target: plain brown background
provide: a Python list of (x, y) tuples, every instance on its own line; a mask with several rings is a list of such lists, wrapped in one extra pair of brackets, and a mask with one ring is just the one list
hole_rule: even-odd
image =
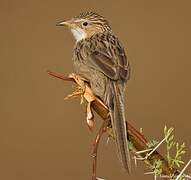
[[(144, 134), (150, 139), (162, 139), (164, 125), (175, 127), (176, 139), (181, 142), (186, 142), (188, 147), (188, 153), (183, 160), (188, 161), (190, 156), (191, 95), (191, 0), (162, 0), (158, 1), (148, 0), (128, 0), (124, 1), (88, 0), (75, 1), (53, 0), (42, 1), (34, 0), (0, 0), (0, 180), (59, 180), (90, 179), (91, 167), (91, 143), (95, 134), (90, 133), (86, 125), (85, 116), (85, 105), (79, 106), (79, 99), (64, 101), (64, 97), (72, 90), (71, 84), (62, 82), (60, 80), (51, 78), (45, 72), (49, 69), (67, 74), (73, 71), (71, 58), (74, 41), (70, 32), (66, 29), (55, 26), (56, 22), (76, 15), (85, 10), (92, 9), (108, 18), (113, 29), (128, 51), (128, 57), (132, 66), (132, 72), (131, 79), (128, 84), (127, 109), (126, 115), (133, 125), (143, 129)], [(118, 161), (113, 141), (106, 145), (106, 138), (104, 138), (100, 146), (98, 176), (109, 180), (138, 179), (152, 179), (154, 177), (142, 174), (147, 170), (143, 163), (138, 163), (138, 168), (133, 167), (131, 175), (124, 173)]]

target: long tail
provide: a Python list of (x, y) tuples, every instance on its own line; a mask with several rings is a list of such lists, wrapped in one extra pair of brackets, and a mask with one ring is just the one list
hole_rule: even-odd
[(115, 139), (120, 160), (122, 164), (124, 169), (129, 172), (130, 172), (131, 168), (130, 163), (130, 155), (128, 145), (126, 124), (125, 121), (125, 116), (124, 101), (123, 97), (124, 97), (123, 93), (118, 86), (117, 82), (112, 82), (112, 89), (113, 93), (112, 94), (113, 98), (109, 100), (113, 101), (112, 102), (112, 108), (110, 109), (110, 113), (111, 117), (112, 127), (114, 134)]

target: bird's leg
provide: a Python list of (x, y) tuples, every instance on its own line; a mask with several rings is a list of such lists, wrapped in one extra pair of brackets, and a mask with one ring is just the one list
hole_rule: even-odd
[(93, 145), (93, 154), (92, 152), (93, 162), (92, 176), (92, 180), (96, 180), (101, 179), (96, 177), (97, 163), (97, 156), (98, 146), (100, 141), (103, 134), (103, 133), (107, 131), (108, 119), (105, 119), (102, 124), (94, 140)]
[(92, 103), (95, 99), (95, 97), (92, 92), (90, 88), (86, 85), (87, 79), (84, 78), (76, 74), (72, 73), (69, 76), (69, 78), (75, 79), (74, 80), (78, 85), (77, 89), (71, 94), (70, 94), (64, 99), (67, 99), (73, 97), (81, 96), (81, 103), (83, 103), (83, 101), (84, 97), (87, 101), (87, 111), (86, 109), (87, 114), (86, 118), (87, 122), (87, 124), (90, 130), (92, 130), (94, 125), (94, 115), (92, 109)]

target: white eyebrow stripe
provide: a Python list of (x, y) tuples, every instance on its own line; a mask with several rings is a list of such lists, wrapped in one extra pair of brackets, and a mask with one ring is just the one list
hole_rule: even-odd
[(86, 20), (84, 19), (79, 19), (75, 20), (75, 22), (81, 22)]

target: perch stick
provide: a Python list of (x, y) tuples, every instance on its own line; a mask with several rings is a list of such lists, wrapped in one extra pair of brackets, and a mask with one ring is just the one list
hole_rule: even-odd
[[(161, 154), (156, 151), (153, 152), (150, 156), (145, 159), (145, 156), (147, 155), (146, 151), (145, 153), (136, 154), (137, 151), (143, 151), (148, 149), (148, 142), (142, 133), (141, 133), (128, 122), (128, 131), (130, 142), (131, 142), (133, 146), (133, 150), (132, 151), (135, 155), (141, 157), (139, 158), (144, 158), (143, 162), (144, 161), (147, 165), (151, 165), (155, 162), (153, 161), (160, 160), (162, 163), (162, 174), (167, 176), (169, 177), (174, 174), (178, 174), (180, 173), (176, 170), (178, 169), (172, 169), (168, 166), (168, 162), (166, 160)], [(109, 112), (107, 108), (99, 98), (95, 97), (95, 100), (92, 102), (92, 106), (94, 110), (104, 121), (107, 119), (108, 115)], [(65, 81), (70, 81), (76, 83), (74, 79), (61, 74), (50, 71), (47, 71), (47, 72), (50, 76), (58, 78)], [(92, 94), (91, 90), (87, 83), (86, 86), (89, 90), (90, 92), (90, 96), (92, 96), (93, 92)], [(84, 96), (85, 99), (89, 98), (88, 97), (88, 93), (86, 93), (86, 97)], [(97, 152), (97, 148), (96, 146), (96, 150)], [(94, 159), (94, 163), (96, 162)]]

